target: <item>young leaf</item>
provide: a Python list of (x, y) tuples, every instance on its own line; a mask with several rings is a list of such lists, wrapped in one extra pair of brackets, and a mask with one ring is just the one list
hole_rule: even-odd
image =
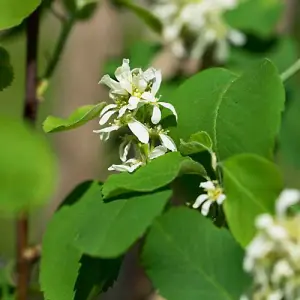
[(162, 25), (160, 20), (148, 9), (138, 5), (134, 3), (130, 0), (114, 0), (115, 3), (126, 8), (134, 13), (138, 17), (144, 21), (154, 32), (161, 33), (162, 29)]
[[(79, 232), (78, 225), (80, 220), (84, 215), (85, 208), (90, 206), (97, 202), (102, 202), (101, 193), (101, 187), (98, 183), (94, 182), (89, 187), (83, 195), (83, 188), (87, 187), (87, 183), (82, 184), (71, 193), (74, 204), (70, 206), (67, 203), (55, 213), (47, 228), (46, 232), (43, 239), (42, 249), (43, 253), (41, 260), (40, 282), (42, 290), (45, 294), (45, 298), (49, 300), (69, 300), (78, 299), (82, 300), (87, 298), (82, 298), (83, 295), (89, 295), (95, 288), (100, 292), (108, 287), (117, 275), (121, 260), (101, 260), (82, 256), (82, 252), (71, 245), (77, 237)], [(89, 274), (86, 273), (88, 268)], [(93, 267), (90, 266), (93, 262)]]
[(28, 126), (22, 122), (13, 119), (1, 117), (0, 122), (1, 149), (0, 156), (0, 210), (10, 213), (15, 213), (21, 210), (27, 210), (37, 205), (45, 204), (54, 190), (56, 183), (56, 160), (45, 139), (34, 131)]
[(210, 137), (206, 132), (202, 131), (196, 133), (191, 135), (187, 143), (183, 140), (180, 141), (180, 148), (179, 146), (180, 152), (184, 155), (189, 155), (198, 153), (203, 151), (207, 151), (211, 152), (212, 150), (212, 145), (213, 147), (212, 141)]
[(174, 208), (155, 221), (146, 239), (142, 255), (142, 264), (153, 285), (160, 293), (164, 297), (169, 300), (180, 300), (184, 299), (193, 300), (207, 300), (211, 299), (216, 300), (238, 300), (246, 287), (248, 283), (248, 278), (243, 272), (242, 267), (243, 251), (235, 241), (227, 230), (215, 227), (210, 220), (206, 219), (197, 212), (186, 208)]
[(11, 64), (10, 61), (9, 53), (2, 47), (0, 45), (0, 91), (2, 91), (6, 88), (11, 85), (12, 81), (13, 81), (14, 75), (13, 69)]
[(207, 132), (212, 138), (215, 152), (220, 161), (238, 153), (252, 153), (271, 158), (275, 140), (280, 124), (282, 111), (284, 106), (285, 96), (283, 85), (276, 69), (270, 61), (264, 60), (252, 66), (239, 77), (234, 76), (228, 71), (220, 69), (212, 69), (199, 73), (188, 80), (173, 94), (172, 103), (178, 112), (178, 127), (172, 131), (175, 136), (186, 139), (193, 133), (202, 130)]
[[(284, 10), (284, 3), (280, 0), (247, 0), (242, 2), (238, 5), (236, 9), (230, 10), (225, 14), (225, 18), (229, 25), (237, 29), (244, 30), (244, 31), (259, 35), (262, 37), (267, 37), (274, 33), (279, 20), (281, 19), (282, 14)], [(255, 23), (253, 20), (250, 16), (255, 16)]]
[(245, 247), (251, 240), (255, 233), (255, 219), (259, 214), (268, 213), (273, 214), (275, 201), (283, 186), (281, 176), (276, 166), (263, 158), (252, 154), (241, 154), (228, 159), (222, 165), (224, 176), (224, 183), (226, 198), (224, 205), (225, 215), (231, 231), (238, 242)]
[(79, 20), (83, 20), (87, 19), (91, 17), (95, 11), (99, 2), (99, 0), (63, 0), (63, 4), (70, 15), (75, 18)]
[(79, 229), (74, 245), (84, 253), (93, 256), (104, 258), (112, 258), (117, 257), (126, 252), (133, 243), (141, 237), (154, 220), (163, 210), (171, 195), (171, 190), (132, 197), (128, 199), (120, 199), (105, 203), (97, 199), (81, 212), (82, 216), (78, 221), (77, 219)]
[(48, 116), (46, 120), (45, 120), (43, 124), (43, 128), (46, 133), (56, 132), (70, 130), (81, 126), (85, 124), (89, 121), (99, 116), (101, 110), (105, 107), (106, 103), (103, 102), (95, 105), (89, 105), (83, 106), (74, 111), (67, 119), (63, 119), (52, 116)]
[(23, 1), (15, 0), (1, 0), (0, 3), (0, 30), (6, 29), (17, 25), (21, 23), (23, 19), (27, 17), (30, 14), (40, 5), (41, 1), (39, 0), (21, 0)]
[[(144, 167), (142, 167), (132, 174), (126, 173), (122, 173), (110, 175), (103, 186), (103, 195), (105, 199), (134, 191), (137, 192), (150, 192), (167, 185), (173, 181), (180, 173), (184, 169), (185, 173), (195, 172), (195, 164), (192, 165), (191, 168), (187, 168), (186, 161), (192, 161), (191, 159), (182, 157), (179, 152), (173, 152), (160, 157), (152, 161)], [(199, 175), (203, 176), (203, 169), (199, 170), (199, 163), (196, 168), (198, 169)]]

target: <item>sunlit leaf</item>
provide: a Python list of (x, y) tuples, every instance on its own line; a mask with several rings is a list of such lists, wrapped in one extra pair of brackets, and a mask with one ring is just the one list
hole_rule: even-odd
[(224, 182), (226, 198), (224, 202), (224, 208), (228, 224), (232, 233), (236, 239), (242, 246), (246, 246), (251, 240), (255, 234), (255, 219), (259, 214), (268, 213), (273, 214), (276, 199), (283, 186), (282, 179), (278, 169), (274, 164), (258, 156), (249, 154), (242, 154), (232, 157), (221, 164), (224, 172)]

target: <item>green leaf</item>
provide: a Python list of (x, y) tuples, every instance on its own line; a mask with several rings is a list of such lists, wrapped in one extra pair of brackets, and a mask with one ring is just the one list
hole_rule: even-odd
[(4, 117), (0, 117), (0, 132), (1, 140), (0, 163), (0, 211), (11, 213), (15, 213), (21, 210), (27, 210), (37, 205), (42, 205), (46, 203), (54, 190), (56, 185), (57, 177), (56, 160), (45, 139), (41, 136), (32, 130), (33, 129), (20, 121)]
[[(279, 142), (280, 150), (281, 155), (287, 165), (295, 167), (296, 169), (300, 169), (300, 130), (299, 126), (300, 112), (300, 91), (298, 85), (298, 81), (296, 81), (297, 86), (291, 92), (291, 96), (289, 100), (291, 100), (287, 103), (287, 107), (283, 117), (282, 127), (281, 129)], [(298, 177), (289, 173), (289, 178), (294, 177), (295, 179)]]
[(196, 133), (191, 135), (187, 143), (183, 140), (180, 141), (180, 150), (181, 154), (185, 155), (189, 155), (198, 153), (203, 151), (207, 151), (211, 152), (213, 146), (212, 141), (210, 137), (206, 132), (202, 131)]
[(235, 241), (227, 230), (215, 227), (210, 220), (206, 219), (197, 212), (186, 208), (174, 208), (155, 221), (146, 239), (142, 255), (142, 263), (151, 282), (163, 297), (169, 300), (180, 300), (184, 299), (193, 300), (197, 300), (201, 299), (206, 300), (238, 300), (246, 287), (249, 280), (242, 270), (243, 251)]
[(10, 62), (10, 59), (9, 54), (4, 48), (0, 46), (0, 91), (2, 91), (6, 88), (10, 86), (13, 80), (14, 76), (14, 74), (12, 66)]
[(21, 2), (18, 0), (1, 0), (0, 3), (0, 30), (6, 29), (17, 25), (21, 23), (23, 19), (27, 17), (30, 14), (40, 5), (41, 1), (39, 0), (22, 0)]
[(172, 102), (178, 114), (178, 126), (172, 132), (175, 138), (187, 139), (192, 134), (198, 131), (205, 131), (211, 136), (216, 154), (220, 161), (238, 153), (252, 153), (271, 158), (273, 150), (275, 138), (279, 130), (281, 115), (284, 106), (285, 94), (283, 85), (276, 69), (270, 61), (264, 60), (252, 66), (239, 77), (226, 70), (220, 69), (211, 69), (200, 73), (187, 80), (173, 95)]
[(41, 289), (44, 293), (45, 299), (52, 300), (73, 300), (75, 295), (74, 288), (80, 267), (80, 261), (82, 254), (79, 249), (72, 246), (71, 241), (76, 238), (77, 229), (75, 225), (77, 216), (72, 213), (71, 207), (65, 206), (56, 213), (52, 218), (48, 226), (43, 239), (42, 250), (43, 254), (41, 258), (40, 277), (40, 281)]
[[(283, 2), (280, 0), (248, 0), (243, 2), (235, 9), (229, 11), (225, 14), (225, 18), (231, 27), (255, 34), (265, 37), (275, 33), (276, 26), (282, 15), (284, 6)], [(252, 19), (255, 18), (255, 21)]]
[(171, 195), (171, 190), (164, 191), (133, 197), (126, 199), (120, 199), (106, 203), (102, 202), (97, 199), (87, 207), (81, 213), (83, 217), (77, 220), (79, 229), (74, 245), (79, 248), (82, 252), (91, 256), (95, 256), (103, 258), (113, 258), (125, 253), (134, 242), (142, 236), (153, 221), (163, 210)]
[(45, 120), (43, 124), (43, 128), (46, 133), (56, 132), (70, 130), (81, 126), (85, 124), (89, 121), (93, 119), (98, 117), (102, 109), (105, 107), (106, 103), (103, 102), (95, 105), (89, 105), (83, 106), (74, 111), (67, 119), (63, 119), (52, 116), (48, 116), (46, 120)]
[(162, 29), (162, 24), (160, 20), (148, 9), (134, 3), (130, 0), (114, 0), (115, 3), (126, 8), (132, 12), (138, 17), (144, 21), (154, 32), (161, 33)]
[[(195, 164), (193, 164), (192, 168), (187, 168), (186, 161), (192, 161), (191, 159), (182, 157), (179, 152), (172, 152), (174, 153), (169, 153), (154, 160), (145, 166), (140, 168), (132, 174), (128, 173), (122, 173), (110, 175), (103, 186), (103, 194), (104, 198), (108, 198), (131, 192), (149, 192), (165, 186), (173, 181), (180, 173), (183, 167), (185, 168), (185, 172), (195, 172)], [(197, 166), (200, 175), (202, 176), (203, 170), (200, 171), (199, 163)]]
[[(78, 187), (71, 193), (74, 205), (65, 204), (59, 211), (55, 213), (48, 226), (43, 239), (40, 278), (41, 288), (45, 295), (45, 299), (52, 300), (71, 300), (76, 299), (85, 300), (81, 296), (93, 293), (95, 288), (100, 292), (108, 287), (117, 275), (121, 260), (101, 260), (82, 256), (82, 252), (73, 246), (73, 241), (77, 238), (79, 230), (78, 226), (80, 219), (88, 215), (83, 215), (87, 208), (93, 206), (95, 202), (102, 202), (101, 191), (101, 186), (95, 182), (89, 186), (82, 195), (83, 187), (86, 187), (86, 183)], [(78, 192), (76, 200), (75, 190)], [(90, 271), (87, 275), (87, 269)], [(76, 294), (73, 290), (76, 289)]]
[(274, 210), (274, 204), (279, 193), (283, 187), (282, 178), (276, 166), (272, 163), (258, 156), (249, 154), (241, 154), (231, 158), (222, 163), (222, 167), (224, 172), (224, 183), (226, 198), (224, 204), (224, 208), (228, 224), (232, 233), (236, 239), (242, 246), (246, 246), (251, 240), (255, 234), (255, 220), (258, 215), (265, 213), (273, 214)]
[(81, 265), (75, 288), (76, 293), (75, 300), (84, 300), (95, 299), (91, 297), (94, 297), (102, 292), (104, 292), (110, 287), (111, 287), (117, 278), (122, 260), (122, 258), (112, 259), (103, 259), (91, 257), (84, 255), (81, 259), (80, 263)]

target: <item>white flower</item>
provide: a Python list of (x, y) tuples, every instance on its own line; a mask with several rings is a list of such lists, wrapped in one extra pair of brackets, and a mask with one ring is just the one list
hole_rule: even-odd
[(128, 172), (130, 173), (134, 172), (136, 169), (143, 165), (143, 162), (140, 160), (133, 158), (126, 161), (122, 164), (118, 165), (114, 164), (107, 169), (110, 171)]
[(204, 194), (202, 194), (198, 196), (194, 204), (193, 203), (193, 208), (197, 209), (198, 208), (202, 205), (201, 209), (201, 213), (205, 216), (208, 214), (211, 204), (216, 203), (220, 205), (223, 203), (226, 197), (224, 193), (223, 195), (223, 190), (219, 186), (217, 182), (209, 181), (205, 182), (200, 183), (200, 187), (201, 187), (207, 192)]
[[(193, 58), (200, 59), (211, 44), (215, 46), (214, 58), (222, 63), (228, 57), (229, 47), (228, 41), (241, 47), (245, 42), (245, 35), (229, 27), (224, 20), (223, 15), (226, 11), (235, 8), (238, 4), (238, 0), (200, 0), (185, 2), (187, 1), (161, 0), (157, 0), (158, 3), (154, 6), (153, 11), (162, 22), (163, 26), (163, 38), (166, 44), (171, 46), (173, 53), (180, 58), (188, 54)], [(188, 44), (192, 46), (185, 46)]]
[[(139, 68), (131, 70), (129, 64), (129, 59), (123, 59), (122, 66), (118, 67), (115, 72), (115, 76), (117, 81), (113, 79), (108, 75), (103, 76), (99, 83), (107, 85), (110, 89), (110, 95), (113, 100), (117, 101), (121, 99), (121, 103), (124, 104), (119, 106), (119, 118), (125, 113), (127, 109), (132, 110), (136, 108), (142, 94), (147, 88), (150, 82), (154, 80), (156, 70), (152, 67), (148, 69), (144, 72)], [(128, 97), (128, 104), (124, 103), (124, 97)], [(117, 112), (117, 104), (113, 109)]]
[(286, 213), (287, 209), (291, 206), (299, 202), (300, 200), (300, 191), (295, 189), (285, 189), (280, 195), (276, 202), (276, 212), (278, 216), (279, 217), (283, 217)]
[[(110, 171), (128, 172), (130, 173), (134, 172), (136, 169), (143, 165), (145, 165), (145, 162), (141, 159), (132, 158), (127, 160), (127, 156), (130, 148), (132, 144), (132, 141), (127, 142), (127, 140), (120, 145), (120, 158), (123, 163), (118, 165), (114, 164), (107, 169)], [(163, 146), (156, 146), (149, 154), (148, 159), (152, 160), (163, 155), (167, 152), (167, 149)]]

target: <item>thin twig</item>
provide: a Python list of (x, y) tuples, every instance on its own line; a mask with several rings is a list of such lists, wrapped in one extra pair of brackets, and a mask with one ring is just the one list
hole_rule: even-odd
[[(39, 21), (39, 8), (34, 12), (33, 12), (27, 20), (26, 28), (27, 46), (26, 69), (26, 75), (25, 79), (26, 91), (23, 116), (25, 120), (29, 122), (33, 125), (35, 124), (37, 116), (38, 101), (36, 96), (37, 80), (37, 65)], [(30, 265), (24, 256), (24, 253), (28, 247), (28, 216), (26, 212), (22, 212), (17, 221), (17, 300), (28, 300), (28, 287), (30, 276)]]
[(281, 78), (283, 82), (287, 81), (288, 79), (297, 73), (300, 69), (300, 59), (298, 60), (289, 68), (281, 74)]

